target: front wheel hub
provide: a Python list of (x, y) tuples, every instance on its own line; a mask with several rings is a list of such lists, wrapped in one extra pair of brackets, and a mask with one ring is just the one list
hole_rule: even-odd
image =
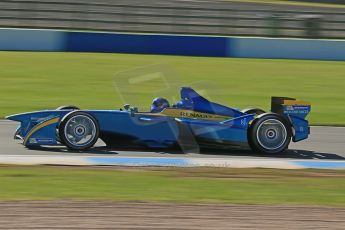
[(65, 126), (64, 131), (67, 141), (74, 146), (76, 146), (81, 147), (86, 146), (91, 142), (93, 141), (96, 135), (96, 127), (94, 122), (90, 117), (82, 115), (77, 115), (68, 120)]
[(78, 125), (80, 126), (76, 126), (75, 130), (75, 134), (79, 136), (83, 136), (85, 133), (85, 127), (82, 125)]

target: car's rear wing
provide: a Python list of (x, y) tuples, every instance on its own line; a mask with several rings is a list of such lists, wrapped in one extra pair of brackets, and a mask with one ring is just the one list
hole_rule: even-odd
[(272, 97), (271, 102), (271, 111), (282, 115), (291, 115), (299, 117), (304, 119), (309, 113), (311, 110), (311, 104), (308, 102), (292, 98), (284, 97)]

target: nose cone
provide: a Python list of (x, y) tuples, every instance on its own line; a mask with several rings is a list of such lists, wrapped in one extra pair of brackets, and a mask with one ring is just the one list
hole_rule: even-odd
[[(4, 118), (6, 119), (14, 121), (22, 122), (27, 120), (34, 119), (38, 119), (46, 117), (54, 114), (55, 111), (38, 111), (34, 112), (30, 112), (18, 114), (10, 115)], [(59, 115), (58, 111), (57, 112)]]
[(30, 112), (26, 113), (16, 114), (5, 117), (5, 119), (21, 122), (30, 121), (35, 121), (51, 117), (62, 117), (71, 111), (67, 110), (44, 110), (42, 111)]
[(17, 114), (13, 115), (10, 115), (5, 117), (5, 119), (15, 121), (22, 121), (22, 117), (21, 114)]
[(33, 113), (20, 113), (22, 114), (17, 114), (6, 116), (5, 119), (19, 122), (22, 122), (28, 119), (30, 119), (30, 117), (31, 117)]

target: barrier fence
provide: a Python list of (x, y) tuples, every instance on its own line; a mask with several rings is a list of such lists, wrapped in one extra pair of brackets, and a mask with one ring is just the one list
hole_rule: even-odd
[(249, 36), (287, 37), (320, 38), (345, 38), (345, 19), (344, 8), (326, 8), (281, 6), (273, 7), (260, 4), (249, 4), (215, 0), (209, 1), (181, 1), (175, 0), (167, 1), (139, 0), (116, 1), (100, 0), (96, 1), (86, 0), (49, 0), (45, 1), (39, 0), (1, 0), (0, 5), (0, 26), (7, 27), (65, 29), (114, 31), (121, 32), (165, 33), (182, 34), (192, 34)]
[(303, 59), (328, 60), (345, 60), (345, 40), (298, 39), (257, 38), (230, 37), (171, 35), (133, 34), (107, 33), (99, 32), (80, 32), (48, 30), (22, 29), (0, 29), (0, 50), (35, 51), (57, 51), (80, 52), (101, 52), (124, 53), (176, 55), (199, 56), (228, 57), (259, 58), (280, 58)]

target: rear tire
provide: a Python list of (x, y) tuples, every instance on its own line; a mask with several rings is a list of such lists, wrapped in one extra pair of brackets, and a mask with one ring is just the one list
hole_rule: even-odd
[(255, 151), (266, 154), (277, 154), (282, 152), (286, 150), (291, 140), (292, 135), (292, 131), (290, 122), (283, 117), (277, 114), (271, 113), (265, 113), (256, 118), (253, 122), (248, 130), (248, 139), (250, 147)]
[(244, 109), (240, 112), (247, 114), (253, 114), (260, 115), (265, 113), (265, 111), (259, 108), (246, 108)]
[(72, 105), (65, 105), (61, 106), (55, 109), (58, 110), (80, 110), (80, 108), (76, 106)]
[(86, 150), (94, 146), (98, 139), (99, 135), (99, 126), (97, 121), (94, 117), (87, 113), (78, 111), (73, 111), (65, 116), (62, 120), (60, 124), (58, 129), (59, 135), (61, 142), (65, 145), (70, 149), (79, 151)]

